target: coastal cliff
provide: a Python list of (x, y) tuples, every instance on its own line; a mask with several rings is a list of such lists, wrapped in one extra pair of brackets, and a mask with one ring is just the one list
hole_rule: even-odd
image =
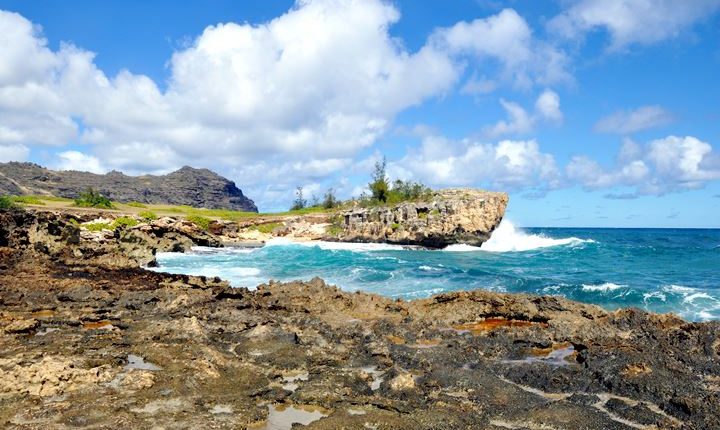
[(492, 232), (503, 218), (508, 201), (507, 193), (491, 192), (465, 188), (463, 189), (447, 189), (434, 192), (426, 201), (402, 203), (398, 205), (368, 208), (359, 208), (343, 212), (342, 232), (338, 235), (338, 240), (354, 242), (378, 242), (417, 245), (435, 248), (440, 248), (453, 244), (464, 244), (478, 246), (489, 239)]
[(549, 428), (618, 429), (720, 429), (720, 323), (689, 323), (671, 315), (658, 315), (631, 309), (612, 312), (557, 297), (475, 291), (447, 293), (416, 301), (398, 300), (360, 292), (345, 292), (316, 278), (308, 282), (270, 282), (253, 289), (233, 288), (218, 278), (156, 273), (137, 267), (158, 249), (182, 251), (190, 244), (219, 245), (214, 236), (180, 220), (162, 219), (135, 226), (90, 232), (84, 223), (104, 214), (55, 214), (47, 212), (0, 211), (0, 410), (0, 427), (9, 429), (88, 428), (292, 428), (302, 422), (310, 429), (526, 429)]
[(186, 166), (174, 172), (159, 176), (152, 175), (130, 176), (114, 170), (104, 175), (75, 171), (54, 171), (32, 163), (0, 163), (0, 195), (49, 195), (59, 197), (74, 198), (91, 187), (111, 200), (119, 202), (137, 202), (151, 204), (185, 205), (213, 209), (229, 209), (253, 212), (257, 212), (257, 208), (253, 201), (245, 196), (235, 183), (207, 169), (197, 169)]

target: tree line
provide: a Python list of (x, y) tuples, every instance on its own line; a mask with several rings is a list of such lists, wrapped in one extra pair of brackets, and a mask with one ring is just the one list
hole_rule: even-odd
[[(380, 161), (376, 161), (368, 186), (369, 194), (364, 192), (356, 201), (362, 206), (369, 206), (383, 204), (394, 204), (406, 201), (419, 200), (427, 197), (433, 192), (430, 188), (419, 182), (398, 180), (391, 182), (387, 175), (387, 161), (385, 157)], [(303, 187), (298, 185), (295, 193), (296, 197), (290, 210), (298, 210), (308, 208), (318, 208), (333, 209), (344, 203), (337, 198), (334, 188), (329, 188), (321, 199), (314, 195), (309, 202), (304, 196)]]

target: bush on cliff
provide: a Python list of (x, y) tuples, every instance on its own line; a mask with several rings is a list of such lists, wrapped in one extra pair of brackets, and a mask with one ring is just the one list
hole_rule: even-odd
[(119, 227), (131, 227), (135, 226), (139, 223), (136, 219), (129, 217), (120, 217), (115, 219), (112, 225), (113, 230)]
[(186, 219), (200, 228), (207, 231), (209, 229), (210, 223), (213, 221), (208, 218), (202, 216), (196, 215), (191, 215), (186, 218)]
[(0, 196), (0, 210), (5, 209), (15, 209), (18, 207), (17, 206), (13, 200), (9, 197), (5, 196)]
[(290, 210), (294, 211), (306, 208), (307, 206), (307, 201), (303, 196), (303, 188), (302, 186), (298, 186), (296, 190), (296, 197)]
[(372, 199), (384, 203), (387, 201), (389, 189), (389, 185), (386, 173), (386, 158), (384, 156), (383, 160), (375, 163), (374, 171), (372, 176), (372, 180), (368, 185), (372, 195)]
[(81, 207), (85, 207), (104, 208), (108, 209), (113, 208), (112, 202), (106, 197), (102, 195), (98, 192), (91, 188), (88, 188), (85, 192), (81, 193), (78, 198), (75, 199), (75, 205)]
[(151, 211), (143, 211), (138, 214), (142, 219), (149, 222), (149, 221), (153, 221), (157, 219), (158, 217), (156, 213)]
[(335, 195), (334, 189), (333, 188), (329, 188), (326, 193), (323, 200), (322, 207), (326, 209), (332, 209), (340, 205), (340, 202)]

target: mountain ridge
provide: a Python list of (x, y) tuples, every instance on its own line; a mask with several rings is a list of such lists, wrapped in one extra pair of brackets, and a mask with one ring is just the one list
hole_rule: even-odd
[(186, 166), (164, 175), (149, 175), (131, 176), (116, 170), (101, 174), (75, 170), (57, 171), (29, 162), (0, 163), (0, 195), (51, 195), (59, 197), (74, 198), (87, 189), (92, 188), (112, 200), (125, 203), (133, 201), (150, 204), (186, 205), (211, 209), (229, 209), (253, 212), (258, 212), (254, 202), (243, 194), (242, 190), (232, 181), (208, 169)]

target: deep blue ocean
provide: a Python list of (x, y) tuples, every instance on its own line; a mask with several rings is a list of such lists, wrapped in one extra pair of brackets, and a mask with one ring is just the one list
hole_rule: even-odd
[(481, 289), (504, 292), (523, 292), (560, 296), (613, 309), (624, 307), (637, 307), (658, 312), (672, 312), (691, 320), (720, 319), (720, 229), (608, 229), (586, 228), (537, 228), (517, 229), (510, 222), (504, 221), (480, 249), (457, 244), (444, 250), (408, 249), (395, 245), (315, 242), (301, 244), (278, 240), (258, 249), (220, 249), (198, 248), (187, 254), (162, 253), (158, 257), (160, 271), (223, 277), (234, 286), (251, 288), (270, 279), (279, 280), (310, 279), (317, 276), (348, 291), (360, 290), (407, 299), (420, 298), (447, 291)]

